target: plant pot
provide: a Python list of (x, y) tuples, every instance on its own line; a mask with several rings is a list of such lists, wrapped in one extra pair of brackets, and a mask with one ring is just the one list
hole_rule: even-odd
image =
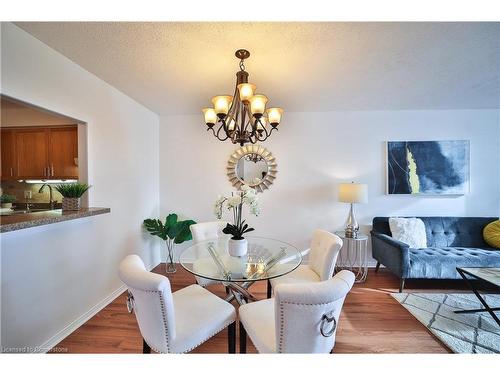
[(1, 203), (1, 208), (12, 208), (12, 203)]
[(62, 200), (62, 210), (65, 211), (76, 211), (80, 209), (80, 198), (73, 198), (63, 197)]
[(246, 255), (247, 253), (248, 247), (248, 243), (246, 239), (243, 239), (237, 240), (230, 238), (228, 244), (228, 251), (229, 255), (236, 257), (242, 257)]

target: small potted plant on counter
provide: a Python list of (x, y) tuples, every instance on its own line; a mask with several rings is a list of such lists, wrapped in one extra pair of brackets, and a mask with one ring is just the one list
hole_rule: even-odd
[(215, 215), (218, 219), (222, 219), (222, 209), (224, 204), (226, 204), (228, 210), (232, 210), (233, 218), (233, 224), (229, 224), (223, 229), (223, 233), (232, 235), (228, 243), (228, 251), (231, 256), (240, 257), (246, 255), (248, 248), (248, 242), (243, 236), (244, 234), (254, 230), (255, 229), (249, 227), (242, 218), (243, 205), (248, 205), (250, 213), (256, 216), (258, 216), (260, 212), (256, 191), (247, 185), (243, 185), (240, 190), (234, 193), (229, 197), (219, 196), (215, 203), (214, 209)]
[(0, 197), (1, 208), (10, 209), (12, 208), (12, 203), (16, 201), (16, 197), (12, 195), (4, 194), (3, 193)]
[(74, 182), (75, 183), (59, 184), (54, 187), (63, 197), (62, 200), (62, 211), (72, 211), (79, 210), (82, 196), (91, 186), (87, 185), (86, 183)]
[(174, 213), (167, 215), (164, 223), (159, 219), (145, 219), (143, 223), (147, 231), (165, 241), (167, 250), (166, 259), (166, 273), (176, 273), (176, 267), (174, 261), (174, 250), (175, 244), (180, 244), (193, 238), (189, 227), (197, 222), (190, 220), (178, 221), (178, 215)]

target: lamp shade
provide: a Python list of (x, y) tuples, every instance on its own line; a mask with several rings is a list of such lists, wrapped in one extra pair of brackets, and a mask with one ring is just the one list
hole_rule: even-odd
[(212, 108), (204, 108), (203, 111), (206, 125), (207, 124), (215, 124), (217, 121), (217, 117), (214, 109)]
[(283, 109), (281, 108), (269, 108), (267, 111), (268, 116), (270, 124), (278, 125), (280, 123), (283, 112)]
[(231, 104), (232, 98), (233, 100), (232, 96), (224, 95), (219, 95), (221, 96), (216, 96), (212, 98), (212, 102), (214, 105), (214, 109), (217, 115), (222, 114), (226, 116), (228, 112)]
[(352, 183), (340, 183), (339, 186), (339, 201), (347, 203), (366, 203), (368, 200), (368, 193), (366, 184)]
[(246, 101), (250, 100), (254, 93), (256, 88), (256, 86), (252, 84), (248, 83), (242, 83), (237, 86), (238, 90), (239, 90), (240, 98), (242, 101)]
[(250, 103), (250, 107), (252, 115), (262, 115), (265, 111), (265, 107), (268, 100), (268, 98), (264, 95), (258, 94), (251, 96)]

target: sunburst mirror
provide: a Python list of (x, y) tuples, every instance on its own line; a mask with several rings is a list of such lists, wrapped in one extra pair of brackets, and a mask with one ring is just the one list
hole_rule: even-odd
[(230, 156), (227, 167), (227, 174), (230, 181), (236, 189), (240, 189), (242, 185), (246, 184), (253, 188), (258, 192), (262, 192), (270, 187), (273, 183), (276, 177), (277, 171), (277, 165), (275, 157), (266, 148), (259, 145), (249, 144), (239, 148)]

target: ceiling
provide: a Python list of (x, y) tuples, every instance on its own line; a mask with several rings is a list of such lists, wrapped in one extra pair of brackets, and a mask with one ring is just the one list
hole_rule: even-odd
[(500, 107), (500, 23), (247, 23), (208, 23), (39, 22), (18, 22), (18, 26), (158, 114), (199, 114), (201, 108), (210, 105), (210, 98), (217, 94), (233, 94), (238, 61), (234, 56), (235, 49), (246, 48), (252, 53), (246, 64), (251, 82), (257, 85), (257, 91), (269, 95), (271, 106), (282, 106), (288, 112), (355, 110), (483, 109)]

